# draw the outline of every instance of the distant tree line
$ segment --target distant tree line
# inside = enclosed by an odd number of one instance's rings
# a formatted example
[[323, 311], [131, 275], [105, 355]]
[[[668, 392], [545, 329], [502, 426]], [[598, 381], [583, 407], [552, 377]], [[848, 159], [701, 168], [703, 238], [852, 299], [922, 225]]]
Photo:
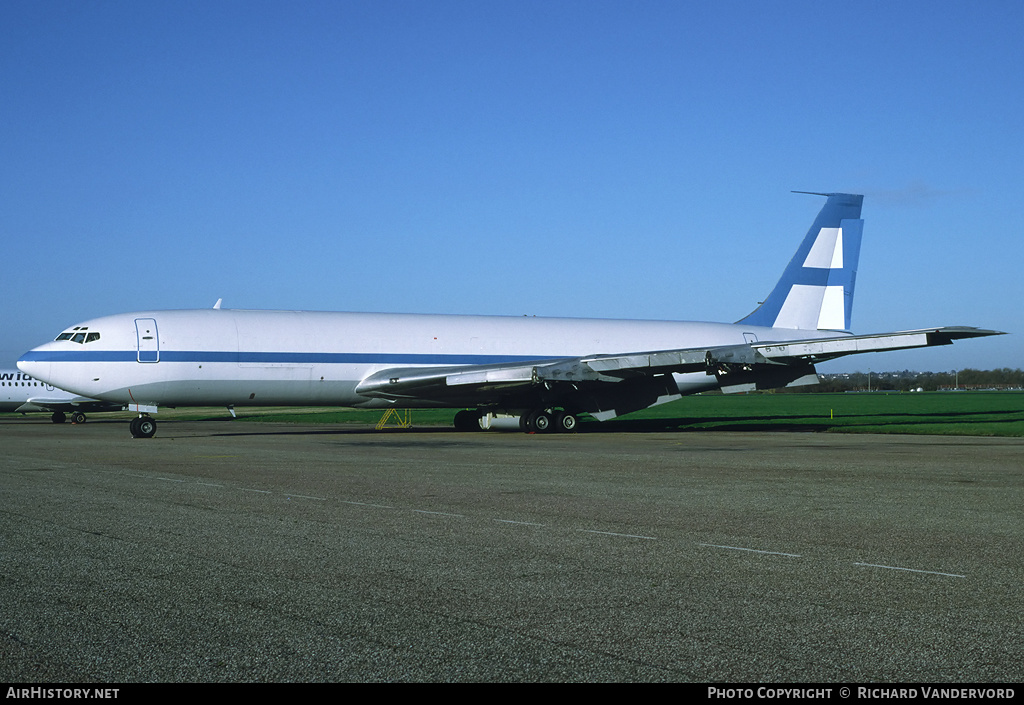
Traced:
[[789, 392], [832, 392], [893, 390], [898, 391], [934, 391], [960, 389], [970, 390], [989, 389], [1024, 389], [1024, 370], [1005, 368], [990, 370], [966, 369], [956, 371], [940, 372], [918, 372], [914, 371], [824, 374], [819, 375], [820, 384], [788, 389]]

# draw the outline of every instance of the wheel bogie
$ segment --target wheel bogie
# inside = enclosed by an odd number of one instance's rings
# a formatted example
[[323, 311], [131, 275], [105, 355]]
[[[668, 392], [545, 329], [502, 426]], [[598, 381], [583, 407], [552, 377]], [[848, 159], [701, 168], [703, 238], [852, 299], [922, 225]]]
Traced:
[[509, 429], [509, 425], [501, 421], [510, 421], [514, 423], [517, 416], [519, 429], [524, 433], [533, 434], [560, 433], [576, 433], [579, 421], [577, 415], [566, 409], [535, 408], [519, 411], [503, 411], [499, 412], [475, 410], [466, 410], [456, 413], [454, 421], [455, 428], [461, 430], [474, 430], [498, 428]]
[[570, 433], [575, 432], [578, 424], [578, 419], [575, 414], [564, 410], [555, 410], [541, 409], [525, 413], [521, 418], [521, 429], [527, 433]]

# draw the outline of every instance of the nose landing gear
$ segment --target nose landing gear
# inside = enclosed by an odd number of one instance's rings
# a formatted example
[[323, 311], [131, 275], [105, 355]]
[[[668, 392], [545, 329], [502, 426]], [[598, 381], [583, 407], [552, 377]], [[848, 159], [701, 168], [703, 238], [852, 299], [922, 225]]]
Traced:
[[133, 437], [138, 438], [150, 438], [155, 434], [157, 426], [156, 421], [147, 415], [143, 415], [131, 420], [130, 425], [130, 430]]

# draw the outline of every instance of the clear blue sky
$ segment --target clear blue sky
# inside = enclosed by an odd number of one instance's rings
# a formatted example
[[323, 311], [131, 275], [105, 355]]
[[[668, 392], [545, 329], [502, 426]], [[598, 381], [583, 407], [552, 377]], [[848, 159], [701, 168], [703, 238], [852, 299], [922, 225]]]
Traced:
[[1014, 334], [932, 350], [855, 357], [821, 366], [820, 371], [1024, 367], [1022, 200], [1024, 196], [1024, 4], [1018, 0], [974, 2], [659, 2], [434, 0], [174, 2], [5, 0], [0, 6], [0, 233], [3, 245], [1, 364], [80, 320], [130, 310], [207, 307], [223, 296], [225, 307], [424, 312], [735, 321], [770, 291], [822, 202], [790, 190], [863, 192], [865, 226], [853, 327], [863, 333], [942, 325], [976, 325]]

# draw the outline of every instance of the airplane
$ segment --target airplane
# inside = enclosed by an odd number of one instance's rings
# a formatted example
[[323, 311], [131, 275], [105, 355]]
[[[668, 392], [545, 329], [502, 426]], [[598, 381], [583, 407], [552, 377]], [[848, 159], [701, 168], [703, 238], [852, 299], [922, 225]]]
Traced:
[[16, 369], [0, 369], [0, 412], [52, 412], [51, 419], [53, 423], [64, 423], [67, 419], [66, 412], [70, 412], [72, 424], [84, 424], [87, 419], [85, 412], [119, 411], [124, 409], [124, 405], [87, 398], [60, 389], [36, 379]]
[[532, 433], [575, 431], [582, 412], [600, 421], [712, 389], [731, 393], [818, 383], [814, 364], [851, 354], [950, 344], [954, 340], [1002, 334], [972, 327], [945, 327], [865, 335], [849, 333], [863, 224], [861, 195], [823, 192], [826, 201], [774, 289], [752, 313], [734, 323], [304, 311], [222, 310], [220, 299], [212, 309], [145, 311], [100, 317], [76, 325], [23, 355], [17, 363], [23, 372], [84, 396], [125, 404], [138, 415], [129, 425], [133, 437], [151, 438], [156, 432], [155, 414], [160, 406], [340, 406], [362, 408], [460, 408], [454, 419], [457, 430], [491, 428], [500, 417], [518, 417], [521, 430]]

